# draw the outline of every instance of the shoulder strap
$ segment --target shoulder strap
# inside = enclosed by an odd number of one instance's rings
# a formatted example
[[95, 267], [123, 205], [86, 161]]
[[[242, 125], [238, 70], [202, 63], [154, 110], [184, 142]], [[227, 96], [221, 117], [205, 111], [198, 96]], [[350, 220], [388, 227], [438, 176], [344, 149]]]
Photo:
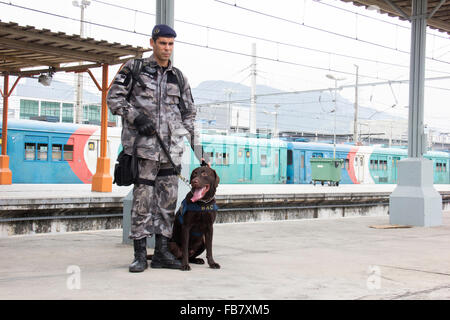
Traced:
[[172, 67], [173, 70], [176, 76], [178, 85], [180, 92], [180, 101], [178, 106], [183, 120], [185, 115], [187, 113], [187, 109], [183, 98], [184, 87], [185, 83], [184, 78], [181, 71], [177, 68], [176, 67]]
[[140, 73], [143, 65], [143, 59], [139, 58], [135, 58], [133, 62], [133, 67], [131, 71], [131, 78], [132, 76], [131, 82], [131, 86], [129, 92], [128, 92], [126, 100], [129, 101], [132, 92], [136, 81], [139, 82], [141, 86], [145, 88], [146, 86], [142, 79], [139, 76]]

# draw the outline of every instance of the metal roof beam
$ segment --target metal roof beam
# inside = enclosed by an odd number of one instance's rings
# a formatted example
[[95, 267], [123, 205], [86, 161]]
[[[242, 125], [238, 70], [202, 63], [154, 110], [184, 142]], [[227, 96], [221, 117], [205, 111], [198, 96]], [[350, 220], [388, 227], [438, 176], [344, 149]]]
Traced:
[[431, 19], [434, 15], [441, 7], [446, 1], [447, 0], [441, 0], [439, 4], [435, 7], [431, 13], [429, 14], [428, 19]]
[[62, 55], [66, 57], [74, 59], [75, 61], [84, 60], [82, 61], [101, 62], [111, 64], [116, 64], [115, 59], [109, 56], [86, 52], [78, 51], [71, 49], [67, 49], [56, 47], [51, 47], [51, 51], [49, 45], [31, 43], [0, 37], [0, 44], [4, 44], [11, 48], [27, 51], [40, 52], [46, 54], [53, 53], [55, 57]]
[[384, 2], [388, 4], [390, 6], [400, 15], [407, 20], [410, 20], [410, 18], [403, 10], [390, 0], [384, 0]]
[[60, 64], [58, 63], [45, 62], [44, 60], [38, 60], [13, 56], [5, 55], [0, 54], [0, 60], [7, 61], [22, 62], [33, 66], [38, 64], [50, 66], [48, 67], [55, 67], [55, 68], [60, 66]]
[[[64, 67], [58, 67], [54, 69], [54, 72], [87, 72], [88, 69], [93, 68], [101, 67], [104, 63], [90, 63], [92, 64], [79, 65]], [[32, 76], [44, 73], [48, 73], [49, 67], [45, 69], [36, 69], [23, 71], [10, 69], [6, 70], [0, 70], [0, 75], [4, 71], [9, 74], [13, 76], [31, 77]], [[119, 59], [115, 61], [115, 64], [119, 64], [124, 63], [130, 59], [128, 57], [123, 59]]]
[[[80, 40], [75, 40], [70, 36], [60, 33], [56, 36], [49, 35], [44, 32], [31, 31], [18, 29], [9, 28], [2, 24], [0, 24], [0, 32], [8, 35], [12, 35], [21, 36], [29, 38], [35, 38], [44, 41], [50, 41], [53, 43], [58, 43], [62, 45], [68, 45], [78, 47], [82, 47], [85, 49], [89, 49], [109, 51], [123, 55], [136, 55], [138, 51], [122, 48], [127, 46], [118, 47], [120, 48], [107, 45], [102, 45], [100, 48], [98, 44], [89, 43], [90, 40], [81, 38], [78, 36], [74, 36], [74, 38], [78, 38]], [[3, 34], [2, 37], [6, 37]], [[103, 42], [107, 44], [104, 40]]]

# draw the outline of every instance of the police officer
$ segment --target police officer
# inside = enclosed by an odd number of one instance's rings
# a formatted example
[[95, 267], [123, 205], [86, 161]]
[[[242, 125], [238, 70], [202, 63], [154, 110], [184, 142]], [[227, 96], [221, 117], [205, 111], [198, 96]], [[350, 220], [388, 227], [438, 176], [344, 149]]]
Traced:
[[[173, 67], [170, 58], [173, 50], [176, 33], [171, 27], [162, 24], [154, 26], [150, 43], [154, 53], [148, 58], [144, 58], [138, 76], [133, 79], [133, 67], [137, 60], [133, 59], [126, 62], [116, 76], [108, 93], [107, 102], [112, 113], [121, 116], [123, 125], [121, 141], [126, 154], [132, 154], [135, 146], [138, 158], [139, 178], [133, 189], [133, 200], [131, 214], [131, 227], [130, 236], [134, 244], [134, 259], [129, 268], [129, 272], [143, 272], [147, 267], [146, 238], [155, 234], [155, 249], [151, 264], [151, 268], [162, 268], [181, 269], [181, 263], [168, 251], [168, 240], [171, 238], [177, 199], [178, 178], [164, 151], [156, 138], [155, 133], [160, 135], [175, 165], [180, 166], [183, 150], [183, 136], [187, 136], [194, 146], [194, 123], [196, 112], [189, 84], [183, 74]], [[180, 107], [180, 97], [184, 102], [184, 108]], [[184, 86], [180, 89], [180, 77]]]

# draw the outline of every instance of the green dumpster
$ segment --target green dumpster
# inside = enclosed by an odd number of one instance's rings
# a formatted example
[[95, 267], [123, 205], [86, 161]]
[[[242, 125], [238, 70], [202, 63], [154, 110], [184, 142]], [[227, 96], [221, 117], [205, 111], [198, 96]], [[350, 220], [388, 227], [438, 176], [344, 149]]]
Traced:
[[312, 181], [314, 185], [320, 181], [323, 186], [326, 181], [330, 185], [334, 185], [338, 186], [341, 179], [341, 169], [344, 159], [320, 158], [310, 158]]

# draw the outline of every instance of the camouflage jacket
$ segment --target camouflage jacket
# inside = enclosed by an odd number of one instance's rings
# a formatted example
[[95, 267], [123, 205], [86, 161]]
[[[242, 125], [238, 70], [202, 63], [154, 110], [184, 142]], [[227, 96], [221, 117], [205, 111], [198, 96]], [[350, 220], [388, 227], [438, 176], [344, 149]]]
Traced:
[[[194, 135], [194, 124], [196, 113], [190, 87], [184, 74], [184, 87], [181, 93], [171, 61], [165, 71], [158, 65], [152, 56], [144, 58], [140, 75], [146, 87], [142, 87], [139, 81], [135, 81], [128, 102], [127, 97], [132, 86], [132, 72], [134, 59], [127, 61], [115, 78], [107, 96], [107, 104], [112, 113], [121, 116], [123, 125], [121, 141], [126, 154], [132, 154], [134, 141], [139, 134], [133, 123], [135, 119], [140, 113], [144, 113], [150, 117], [153, 126], [159, 134], [170, 153], [172, 159], [176, 165], [180, 165], [182, 154], [184, 149], [183, 136], [187, 136], [189, 142]], [[156, 137], [140, 136], [137, 145], [137, 155], [142, 158], [164, 162], [169, 162]], [[181, 94], [184, 100], [187, 111], [182, 118], [178, 105]]]

